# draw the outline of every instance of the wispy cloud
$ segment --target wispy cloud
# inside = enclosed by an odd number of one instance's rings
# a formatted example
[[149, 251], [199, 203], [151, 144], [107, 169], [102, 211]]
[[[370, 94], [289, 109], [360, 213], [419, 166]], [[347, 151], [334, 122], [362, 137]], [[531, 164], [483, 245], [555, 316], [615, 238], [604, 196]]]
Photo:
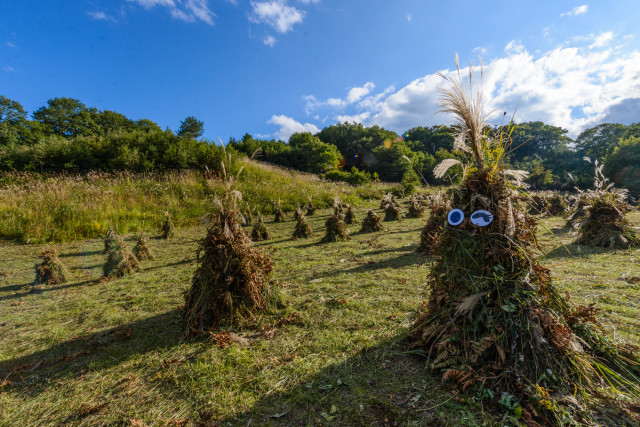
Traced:
[[320, 0], [298, 0], [298, 2], [305, 4], [315, 4], [320, 2]]
[[3, 71], [8, 73], [17, 72], [17, 70], [13, 67], [9, 66], [5, 66], [4, 68], [3, 66]]
[[269, 25], [277, 31], [281, 33], [286, 33], [292, 30], [294, 25], [302, 22], [306, 13], [291, 6], [287, 6], [285, 0], [273, 0], [275, 1], [257, 2], [251, 2], [252, 9], [252, 13], [249, 18], [251, 22], [258, 23], [264, 23]]
[[126, 0], [135, 3], [147, 9], [157, 6], [168, 8], [172, 17], [187, 22], [192, 22], [201, 21], [213, 26], [213, 19], [216, 15], [208, 8], [208, 0]]
[[269, 35], [263, 39], [263, 43], [268, 46], [271, 47], [273, 47], [277, 41], [273, 36]]
[[16, 48], [17, 46], [13, 43], [9, 41], [8, 40], [5, 44], [7, 47], [12, 48]]
[[408, 22], [412, 22], [412, 14], [410, 13], [409, 12], [406, 16], [406, 18]]
[[584, 14], [588, 12], [588, 5], [582, 5], [574, 8], [570, 11], [561, 14], [560, 16], [575, 16]]
[[474, 48], [473, 47], [472, 52], [475, 53], [482, 55], [485, 55], [487, 51], [487, 48], [480, 46], [478, 46]]
[[[640, 52], [636, 50], [624, 52], [619, 45], [608, 46], [617, 40], [615, 34], [606, 32], [598, 36], [589, 36], [593, 44], [563, 45], [546, 52], [531, 54], [521, 42], [512, 41], [505, 48], [505, 54], [484, 65], [483, 88], [491, 102], [489, 109], [513, 112], [517, 106], [516, 121], [540, 121], [569, 130], [571, 136], [575, 136], [582, 130], [606, 120], [624, 122], [629, 115], [624, 108], [640, 105]], [[336, 97], [320, 102], [311, 95], [305, 97], [307, 113], [321, 105], [326, 109], [334, 109], [331, 118], [335, 121], [357, 121], [369, 126], [377, 125], [400, 132], [416, 126], [425, 126], [448, 123], [449, 117], [437, 113], [438, 87], [443, 86], [443, 80], [435, 74], [429, 74], [414, 80], [398, 90], [387, 88], [384, 92], [376, 94], [371, 92], [356, 103], [346, 106], [346, 101]], [[454, 71], [444, 70], [445, 75], [454, 75]], [[462, 75], [468, 74], [468, 69], [462, 69]], [[329, 103], [330, 99], [343, 101]]]
[[105, 21], [116, 22], [115, 18], [102, 11], [98, 11], [92, 12], [94, 11], [90, 11], [86, 13], [94, 20], [101, 20]]
[[320, 129], [316, 125], [309, 123], [303, 124], [290, 117], [283, 115], [273, 115], [270, 120], [267, 121], [267, 124], [273, 124], [279, 126], [279, 130], [275, 132], [275, 136], [283, 141], [287, 141], [292, 134], [299, 132], [306, 132], [317, 133]]

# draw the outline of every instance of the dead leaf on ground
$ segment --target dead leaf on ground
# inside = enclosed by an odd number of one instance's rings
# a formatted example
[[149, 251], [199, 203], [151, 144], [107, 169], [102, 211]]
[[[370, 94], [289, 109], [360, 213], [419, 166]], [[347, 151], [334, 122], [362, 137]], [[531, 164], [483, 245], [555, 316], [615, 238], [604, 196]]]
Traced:
[[11, 304], [11, 306], [18, 306], [22, 305], [26, 303], [26, 301], [16, 301]]
[[187, 425], [190, 419], [188, 418], [181, 420], [172, 420], [168, 421], [167, 425], [174, 425], [179, 427], [183, 427]]
[[134, 419], [130, 419], [130, 425], [133, 427], [145, 427], [144, 423], [141, 422], [141, 421]]
[[81, 416], [87, 416], [98, 412], [107, 406], [107, 403], [97, 404], [91, 404], [83, 403], [85, 404], [81, 404], [79, 409], [78, 410], [78, 414]]
[[293, 311], [288, 314], [288, 315], [283, 317], [278, 321], [278, 325], [283, 326], [289, 324], [302, 324], [302, 317], [297, 311]]
[[216, 343], [219, 348], [224, 348], [233, 343], [237, 343], [242, 346], [246, 346], [249, 345], [249, 340], [234, 333], [226, 330], [224, 330], [218, 333], [210, 332], [210, 339]]

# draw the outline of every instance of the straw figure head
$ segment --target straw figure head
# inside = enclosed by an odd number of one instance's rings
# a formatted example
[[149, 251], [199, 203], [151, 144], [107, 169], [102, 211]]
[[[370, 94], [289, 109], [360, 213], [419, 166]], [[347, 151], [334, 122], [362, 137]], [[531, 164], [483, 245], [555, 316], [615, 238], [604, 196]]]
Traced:
[[[475, 97], [467, 95], [460, 78], [444, 77], [449, 86], [441, 90], [440, 110], [453, 114], [458, 130], [456, 146], [468, 156], [468, 163], [463, 163], [464, 175], [461, 185], [449, 191], [450, 206], [463, 212], [446, 222], [437, 237], [434, 251], [435, 262], [428, 277], [429, 299], [410, 331], [411, 347], [424, 351], [429, 369], [443, 373], [443, 381], [455, 382], [464, 392], [483, 392], [484, 398], [499, 407], [498, 399], [506, 394], [517, 397], [523, 423], [532, 425], [558, 424], [568, 419], [579, 425], [588, 415], [557, 399], [548, 406], [550, 396], [573, 395], [583, 403], [597, 395], [596, 388], [606, 383], [615, 385], [617, 392], [638, 396], [640, 392], [640, 359], [627, 348], [614, 344], [601, 334], [596, 324], [594, 308], [570, 305], [552, 283], [550, 271], [537, 262], [536, 221], [513, 205], [512, 199], [524, 174], [519, 171], [505, 171], [500, 163], [509, 141], [509, 127], [501, 127], [490, 133], [485, 125], [484, 100], [480, 91]], [[446, 167], [441, 164], [436, 169], [436, 176]]]

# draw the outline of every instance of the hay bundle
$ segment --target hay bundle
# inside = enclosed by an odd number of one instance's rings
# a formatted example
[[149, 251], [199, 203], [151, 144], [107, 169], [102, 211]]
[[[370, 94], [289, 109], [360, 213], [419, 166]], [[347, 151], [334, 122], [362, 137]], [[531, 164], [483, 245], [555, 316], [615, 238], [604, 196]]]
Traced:
[[120, 247], [109, 250], [107, 254], [107, 258], [103, 268], [103, 276], [108, 279], [119, 278], [133, 273], [139, 270], [139, 261], [134, 255], [126, 250], [124, 246], [120, 246]]
[[382, 220], [374, 211], [369, 209], [366, 216], [362, 223], [362, 227], [360, 232], [372, 232], [381, 231], [383, 227], [382, 226]]
[[244, 214], [243, 215], [244, 221], [244, 225], [249, 226], [253, 225], [254, 220], [252, 212], [252, 208], [250, 208], [247, 204], [247, 207]]
[[346, 224], [354, 224], [356, 221], [356, 217], [352, 207], [350, 204], [347, 204], [347, 209], [346, 211], [344, 220]]
[[228, 178], [224, 194], [216, 201], [216, 211], [209, 215], [209, 224], [205, 238], [201, 241], [197, 254], [198, 267], [194, 274], [190, 288], [185, 294], [183, 319], [185, 331], [187, 336], [201, 333], [208, 329], [217, 327], [224, 323], [232, 325], [242, 318], [254, 319], [254, 313], [266, 310], [269, 303], [269, 280], [272, 270], [272, 263], [269, 257], [264, 255], [251, 245], [251, 240], [237, 223], [238, 212], [237, 201], [242, 197], [238, 191], [231, 188], [233, 180]]
[[312, 231], [303, 213], [300, 210], [299, 213], [296, 225], [294, 229], [293, 238], [295, 239], [312, 237], [313, 235]]
[[430, 208], [430, 215], [427, 221], [421, 231], [418, 251], [422, 252], [428, 255], [432, 255], [436, 247], [437, 238], [446, 224], [448, 212], [451, 210], [450, 205], [442, 196], [440, 203], [434, 202]]
[[325, 223], [326, 229], [326, 234], [321, 240], [322, 243], [334, 242], [339, 241], [345, 241], [350, 239], [349, 235], [349, 231], [347, 225], [344, 221], [344, 215], [331, 215]]
[[306, 206], [306, 215], [309, 216], [313, 216], [315, 213], [317, 209], [313, 204], [312, 202], [312, 198], [310, 196], [309, 198], [309, 202]]
[[396, 205], [396, 203], [392, 194], [393, 193], [386, 193], [388, 194], [384, 195], [382, 200], [380, 204], [380, 209], [386, 209], [388, 205]]
[[346, 205], [338, 195], [334, 199], [333, 210], [334, 208], [334, 215], [343, 215], [346, 207]]
[[45, 285], [64, 283], [71, 279], [71, 274], [67, 268], [58, 257], [57, 251], [52, 248], [50, 249], [44, 249], [41, 255], [43, 262], [35, 265], [36, 275], [35, 284], [47, 284]]
[[579, 234], [574, 243], [581, 245], [594, 246], [623, 249], [640, 246], [640, 238], [632, 228], [625, 215], [630, 209], [629, 205], [625, 202], [623, 198], [609, 193], [600, 193], [589, 196], [587, 200], [590, 205], [583, 207], [586, 213], [579, 226]]
[[137, 242], [132, 251], [136, 258], [140, 261], [148, 260], [149, 259], [153, 259], [153, 256], [148, 246], [148, 238], [142, 233], [141, 233]]
[[568, 208], [567, 204], [563, 198], [559, 193], [554, 191], [549, 194], [546, 199], [546, 210], [549, 215], [553, 216], [557, 216], [563, 214]]
[[576, 229], [578, 229], [580, 225], [586, 214], [586, 210], [585, 209], [588, 205], [588, 198], [586, 193], [580, 192], [577, 196], [573, 196], [573, 212], [568, 216], [566, 226]]
[[280, 199], [279, 198], [275, 205], [275, 209], [274, 222], [278, 223], [280, 222], [284, 222], [286, 219], [284, 212], [283, 212]]
[[420, 200], [416, 197], [412, 197], [409, 201], [408, 211], [406, 216], [409, 218], [421, 218], [424, 214], [425, 208]]
[[301, 216], [303, 214], [301, 210], [300, 205], [298, 204], [294, 212], [294, 218], [293, 216], [294, 221], [298, 221]]
[[105, 254], [112, 249], [116, 249], [120, 247], [124, 244], [121, 236], [116, 233], [112, 227], [110, 227], [105, 236], [104, 241], [104, 249], [102, 253]]
[[547, 200], [542, 193], [535, 193], [531, 195], [528, 214], [532, 215], [536, 215], [540, 214], [545, 215], [547, 214], [546, 205], [547, 207]]
[[161, 230], [162, 234], [161, 237], [164, 239], [168, 239], [174, 236], [174, 225], [172, 221], [172, 217], [168, 211], [164, 212], [165, 217], [165, 221], [162, 226]]
[[[586, 402], [586, 396], [606, 384], [614, 385], [617, 391], [640, 395], [640, 359], [628, 348], [612, 345], [595, 326], [594, 310], [587, 307], [572, 308], [552, 284], [549, 270], [539, 264], [535, 257], [536, 222], [533, 218], [517, 210], [512, 202], [512, 184], [507, 185], [506, 174], [497, 163], [507, 148], [501, 133], [496, 140], [482, 133], [486, 119], [482, 113], [482, 99], [469, 99], [459, 81], [447, 78], [452, 88], [442, 90], [441, 110], [455, 114], [460, 131], [454, 146], [464, 148], [473, 161], [465, 167], [463, 182], [450, 194], [451, 206], [464, 210], [465, 220], [457, 226], [445, 225], [439, 234], [435, 249], [436, 261], [428, 277], [429, 300], [410, 332], [411, 347], [421, 349], [428, 358], [428, 368], [443, 373], [443, 381], [454, 381], [465, 391], [480, 392], [498, 408], [506, 396], [519, 406], [522, 420], [529, 425], [584, 423], [589, 415], [575, 408]], [[483, 227], [471, 223], [470, 216], [478, 210], [488, 210], [494, 219]], [[447, 168], [438, 166], [433, 172], [436, 177], [442, 176]], [[566, 401], [562, 396], [575, 396]]]
[[251, 239], [254, 241], [258, 241], [269, 240], [271, 237], [270, 233], [263, 221], [262, 217], [258, 212], [258, 218], [253, 224], [251, 235]]
[[393, 203], [388, 203], [385, 209], [385, 212], [384, 221], [396, 221], [401, 219], [400, 207], [397, 204]]

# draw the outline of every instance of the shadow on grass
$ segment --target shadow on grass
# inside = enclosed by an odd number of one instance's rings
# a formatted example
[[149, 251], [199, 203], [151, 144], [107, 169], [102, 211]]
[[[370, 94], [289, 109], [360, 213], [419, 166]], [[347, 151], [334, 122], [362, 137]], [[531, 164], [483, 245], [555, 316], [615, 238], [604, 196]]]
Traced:
[[62, 258], [78, 257], [85, 256], [91, 256], [100, 254], [104, 254], [102, 250], [98, 250], [96, 251], [85, 251], [74, 253], [70, 253], [60, 254], [59, 257]]
[[[284, 389], [263, 396], [247, 410], [216, 421], [221, 425], [272, 425], [293, 426], [316, 425], [407, 425], [434, 426], [449, 425], [447, 417], [453, 418], [468, 410], [453, 403], [453, 396], [442, 389], [439, 375], [433, 375], [426, 371], [423, 358], [406, 352], [402, 334], [394, 339], [383, 341], [365, 349], [341, 362], [325, 367], [314, 375], [303, 377]], [[202, 418], [201, 422], [210, 421]]]
[[182, 330], [179, 325], [179, 311], [175, 309], [164, 313], [106, 330], [77, 337], [54, 345], [44, 350], [37, 351], [27, 355], [0, 362], [0, 378], [13, 382], [6, 392], [27, 392], [34, 394], [44, 392], [47, 384], [63, 379], [80, 376], [91, 363], [91, 370], [100, 370], [107, 369], [128, 359], [161, 348], [168, 348], [181, 344]]
[[[98, 279], [90, 279], [79, 282], [57, 285], [42, 285], [42, 288], [36, 288], [32, 286], [33, 282], [20, 285], [15, 285], [6, 288], [15, 288], [19, 290], [29, 286], [29, 290], [25, 292], [11, 294], [0, 297], [0, 301], [16, 299], [33, 295], [43, 294], [43, 293], [78, 287], [90, 284], [94, 284], [98, 283]], [[0, 290], [11, 290], [9, 289], [1, 288]]]
[[616, 249], [610, 249], [598, 247], [593, 247], [581, 245], [569, 244], [565, 245], [561, 245], [553, 249], [544, 256], [543, 255], [542, 260], [549, 259], [567, 258], [572, 259], [584, 258], [592, 255], [596, 255], [616, 251]]
[[[342, 269], [331, 271], [315, 276], [316, 277], [328, 277], [346, 274], [363, 273], [383, 269], [398, 269], [418, 264], [423, 264], [429, 260], [414, 250], [409, 251], [396, 257], [386, 259], [379, 261], [370, 261], [365, 264], [349, 269]], [[391, 249], [392, 252], [395, 249]]]

